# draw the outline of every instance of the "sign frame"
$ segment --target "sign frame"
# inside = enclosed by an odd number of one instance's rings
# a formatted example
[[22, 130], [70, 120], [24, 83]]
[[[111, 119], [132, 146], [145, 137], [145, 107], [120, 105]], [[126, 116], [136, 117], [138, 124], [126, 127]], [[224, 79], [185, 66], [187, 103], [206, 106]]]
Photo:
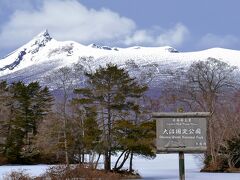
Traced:
[[[156, 140], [157, 153], [176, 153], [180, 152], [189, 153], [201, 153], [206, 152], [207, 148], [207, 134], [208, 118], [210, 117], [210, 113], [208, 112], [185, 112], [181, 113], [171, 112], [168, 113], [164, 112], [154, 112], [156, 113], [152, 113], [152, 119], [156, 119], [156, 132], [157, 130], [156, 137], [157, 135]], [[206, 122], [203, 122], [204, 129], [204, 140], [206, 144], [203, 146], [195, 147], [191, 146], [193, 147], [182, 146], [184, 147], [179, 146], [173, 147], [165, 147], [159, 146], [159, 141], [160, 141], [158, 137], [160, 133], [158, 132], [159, 130], [160, 121], [163, 121], [167, 119], [171, 119], [172, 118], [191, 118], [196, 120], [196, 119], [200, 120], [204, 120]]]

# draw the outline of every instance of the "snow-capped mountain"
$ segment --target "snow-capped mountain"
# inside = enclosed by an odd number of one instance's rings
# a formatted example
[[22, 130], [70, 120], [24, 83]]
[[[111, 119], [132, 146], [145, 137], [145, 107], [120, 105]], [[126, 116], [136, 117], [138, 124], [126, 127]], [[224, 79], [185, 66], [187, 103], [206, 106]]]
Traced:
[[[137, 46], [126, 48], [110, 47], [93, 44], [86, 46], [73, 41], [58, 41], [52, 38], [46, 30], [35, 37], [29, 42], [6, 56], [0, 60], [0, 79], [5, 79], [10, 81], [17, 80], [22, 80], [27, 82], [37, 80], [43, 83], [43, 77], [50, 72], [64, 66], [70, 66], [79, 61], [84, 66], [91, 67], [93, 70], [101, 65], [103, 66], [108, 63], [112, 63], [125, 68], [133, 75], [138, 76], [142, 73], [145, 74], [149, 72], [154, 72], [155, 76], [154, 80], [157, 82], [175, 72], [180, 69], [186, 69], [192, 62], [200, 60], [205, 60], [210, 57], [215, 58], [236, 66], [240, 67], [240, 51], [219, 48], [215, 48], [194, 52], [179, 52], [175, 49], [169, 46], [159, 47], [145, 47]], [[93, 57], [91, 61], [85, 62], [82, 57]], [[157, 85], [157, 83], [152, 84]]]

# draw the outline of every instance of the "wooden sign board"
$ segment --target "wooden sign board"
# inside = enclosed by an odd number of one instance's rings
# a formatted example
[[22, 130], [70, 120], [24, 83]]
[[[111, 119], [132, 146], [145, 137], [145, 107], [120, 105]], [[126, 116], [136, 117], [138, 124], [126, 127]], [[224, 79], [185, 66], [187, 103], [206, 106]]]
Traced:
[[156, 144], [158, 152], [173, 153], [177, 152], [192, 153], [196, 153], [205, 152], [207, 149], [207, 119], [210, 114], [203, 112], [192, 112], [190, 113], [153, 113], [153, 119], [156, 119], [156, 127], [157, 131]]

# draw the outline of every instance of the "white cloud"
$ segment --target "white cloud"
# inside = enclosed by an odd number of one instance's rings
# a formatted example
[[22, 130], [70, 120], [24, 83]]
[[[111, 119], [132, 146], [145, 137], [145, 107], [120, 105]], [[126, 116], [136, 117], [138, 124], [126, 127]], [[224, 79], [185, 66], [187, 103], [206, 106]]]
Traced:
[[132, 19], [118, 15], [120, 14], [104, 8], [98, 10], [87, 8], [76, 0], [43, 0], [38, 7], [28, 6], [32, 8], [19, 9], [14, 12], [7, 23], [2, 27], [0, 34], [0, 40], [1, 42], [0, 47], [9, 48], [15, 48], [23, 44], [45, 29], [48, 29], [53, 38], [60, 40], [74, 40], [84, 44], [95, 43], [93, 42], [111, 43], [114, 45], [124, 44], [122, 45], [138, 45], [157, 46], [168, 45], [176, 47], [181, 45], [186, 39], [189, 33], [187, 27], [180, 23], [177, 24], [169, 29], [163, 29], [160, 27], [155, 27], [147, 29], [138, 29], [136, 24]]
[[139, 30], [135, 31], [130, 37], [130, 35], [126, 37], [125, 41], [124, 39], [124, 44], [129, 45], [135, 45], [146, 44], [150, 44], [154, 42], [154, 38], [152, 34], [148, 31], [146, 30]]
[[187, 27], [180, 23], [179, 22], [176, 26], [171, 29], [169, 29], [165, 32], [157, 37], [157, 44], [160, 45], [165, 45], [178, 46], [182, 44], [187, 37], [189, 33]]
[[236, 37], [232, 35], [218, 36], [210, 33], [205, 35], [200, 39], [200, 42], [198, 43], [198, 47], [203, 48], [222, 47], [225, 48], [230, 48], [237, 44], [239, 41], [240, 40]]
[[[174, 26], [175, 27], [169, 28], [171, 29], [164, 30], [159, 27], [157, 29], [153, 30], [140, 30], [136, 31], [133, 35], [127, 37], [125, 41], [123, 42], [127, 45], [142, 44], [156, 46], [162, 46], [167, 45], [176, 47], [181, 45], [187, 38], [189, 34], [189, 31], [187, 27], [180, 23], [179, 23]], [[161, 32], [155, 32], [158, 31], [161, 30]]]
[[57, 39], [62, 40], [75, 40], [84, 43], [86, 43], [103, 40], [111, 40], [122, 37], [132, 32], [135, 28], [135, 23], [130, 18], [122, 17], [118, 14], [110, 10], [104, 8], [99, 10], [92, 9], [88, 9], [84, 6], [75, 0], [62, 1], [56, 0], [45, 0], [42, 7], [38, 10], [19, 10], [15, 11], [11, 18], [9, 22], [5, 25], [0, 34], [0, 38], [1, 42], [4, 42], [4, 47], [10, 47], [15, 45], [19, 45], [29, 40], [34, 36], [46, 28], [49, 29], [50, 33]]

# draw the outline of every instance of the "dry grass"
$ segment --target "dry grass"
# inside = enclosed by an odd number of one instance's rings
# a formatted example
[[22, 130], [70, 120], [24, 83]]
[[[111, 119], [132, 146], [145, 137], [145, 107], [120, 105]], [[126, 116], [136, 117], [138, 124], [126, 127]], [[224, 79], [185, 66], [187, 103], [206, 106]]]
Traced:
[[116, 180], [120, 179], [120, 175], [115, 173], [107, 172], [105, 172], [101, 170], [93, 170], [93, 169], [78, 165], [73, 166], [68, 168], [68, 167], [64, 165], [54, 166], [49, 168], [45, 174], [43, 176], [38, 179], [41, 180], [47, 179], [52, 180], [76, 180], [83, 180], [81, 179], [87, 180], [91, 180], [95, 179], [102, 180]]
[[9, 173], [4, 176], [4, 180], [109, 180], [130, 179], [134, 179], [138, 178], [139, 180], [140, 176], [136, 173], [129, 173], [128, 171], [110, 172], [106, 172], [103, 170], [97, 170], [83, 166], [77, 165], [73, 165], [69, 167], [68, 167], [64, 165], [55, 165], [46, 170], [46, 172], [42, 175], [38, 177], [32, 177], [23, 170], [17, 171], [13, 171]]
[[4, 175], [3, 179], [6, 180], [31, 180], [34, 178], [31, 178], [29, 174], [27, 174], [25, 170], [21, 170], [17, 171], [13, 171], [5, 175]]

